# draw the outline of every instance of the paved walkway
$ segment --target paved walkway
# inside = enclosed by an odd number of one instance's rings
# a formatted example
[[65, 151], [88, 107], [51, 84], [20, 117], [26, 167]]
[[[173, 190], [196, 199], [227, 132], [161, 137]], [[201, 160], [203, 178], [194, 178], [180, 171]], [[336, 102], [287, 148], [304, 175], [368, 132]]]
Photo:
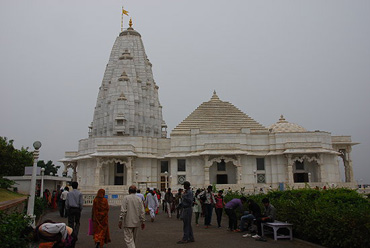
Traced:
[[[256, 241], [252, 238], [243, 238], [241, 233], [228, 232], [226, 229], [228, 221], [227, 215], [223, 216], [222, 224], [222, 228], [217, 228], [215, 215], [212, 216], [212, 225], [209, 229], [205, 229], [201, 224], [198, 228], [193, 223], [193, 229], [195, 239], [195, 243], [180, 244], [175, 243], [182, 238], [182, 222], [174, 218], [168, 218], [161, 210], [154, 222], [147, 221], [145, 230], [139, 232], [137, 246], [139, 248], [154, 248], [181, 247], [193, 248], [197, 247], [202, 248], [247, 247], [253, 247], [260, 248], [267, 247], [272, 248], [285, 247], [283, 248], [297, 247], [301, 248], [316, 247], [315, 245], [297, 240], [283, 240], [274, 241], [272, 236], [267, 236], [267, 242]], [[108, 248], [126, 248], [123, 238], [123, 231], [118, 228], [118, 222], [120, 207], [111, 207], [109, 215], [109, 221], [111, 238], [112, 242], [104, 246]], [[87, 236], [88, 226], [88, 219], [91, 215], [91, 207], [85, 207], [82, 212], [79, 239], [76, 244], [76, 248], [94, 248], [94, 243], [92, 236]], [[50, 219], [57, 222], [68, 222], [66, 218], [61, 218], [58, 211], [46, 213], [43, 219]], [[204, 219], [200, 217], [200, 223], [204, 223]], [[147, 214], [147, 220], [151, 220]], [[195, 222], [193, 215], [193, 222]]]

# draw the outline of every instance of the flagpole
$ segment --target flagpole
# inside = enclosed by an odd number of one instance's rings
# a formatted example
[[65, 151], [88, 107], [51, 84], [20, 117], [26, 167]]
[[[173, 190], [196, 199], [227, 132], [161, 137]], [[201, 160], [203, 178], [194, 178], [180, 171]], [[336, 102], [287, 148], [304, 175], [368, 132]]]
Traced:
[[124, 10], [122, 5], [121, 18], [121, 32], [123, 32], [123, 10]]

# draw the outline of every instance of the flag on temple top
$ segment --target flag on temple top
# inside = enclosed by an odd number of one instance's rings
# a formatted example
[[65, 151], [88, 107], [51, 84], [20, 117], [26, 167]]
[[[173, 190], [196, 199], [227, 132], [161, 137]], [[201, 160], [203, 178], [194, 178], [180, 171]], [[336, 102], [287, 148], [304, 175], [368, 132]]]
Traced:
[[126, 11], [122, 6], [122, 14], [126, 15], [127, 17], [129, 12], [127, 11]]

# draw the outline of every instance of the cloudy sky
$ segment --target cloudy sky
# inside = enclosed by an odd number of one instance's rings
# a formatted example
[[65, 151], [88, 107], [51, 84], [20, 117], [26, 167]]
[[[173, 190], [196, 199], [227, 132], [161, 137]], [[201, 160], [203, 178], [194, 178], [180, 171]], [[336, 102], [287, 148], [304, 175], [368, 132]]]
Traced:
[[87, 137], [88, 126], [92, 120], [98, 91], [114, 40], [120, 31], [120, 11], [123, 3], [133, 19], [135, 29], [141, 33], [147, 54], [153, 65], [154, 78], [159, 86], [159, 94], [165, 120], [171, 130], [191, 113], [201, 103], [209, 100], [214, 89], [222, 101], [228, 101], [265, 126], [275, 123], [282, 113], [288, 121], [302, 125], [305, 129], [327, 131], [335, 135], [352, 135], [352, 141], [362, 143], [353, 148], [353, 159], [355, 179], [370, 183], [370, 163], [367, 157], [370, 151], [370, 0], [311, 0], [307, 1], [293, 0], [248, 1], [244, 0], [223, 1], [219, 0], [125, 0], [0, 0], [0, 135], [15, 140], [16, 147], [31, 147], [35, 139], [43, 142], [39, 159], [57, 161], [65, 156], [63, 152], [77, 150], [79, 140]]

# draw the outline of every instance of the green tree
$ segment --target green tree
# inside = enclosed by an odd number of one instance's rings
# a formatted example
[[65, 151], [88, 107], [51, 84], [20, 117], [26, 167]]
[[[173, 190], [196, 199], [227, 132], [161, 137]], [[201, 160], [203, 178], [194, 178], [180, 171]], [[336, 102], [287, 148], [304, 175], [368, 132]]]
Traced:
[[28, 152], [28, 148], [23, 148], [23, 147], [19, 150], [13, 147], [13, 140], [8, 141], [6, 137], [0, 137], [0, 176], [19, 176], [24, 175], [24, 168], [27, 166], [32, 166], [33, 162], [33, 156], [32, 152]]
[[60, 166], [55, 166], [51, 160], [50, 160], [45, 164], [44, 160], [39, 160], [37, 164], [38, 167], [45, 168], [45, 175], [50, 175], [50, 173], [53, 173], [53, 175], [56, 175]]

